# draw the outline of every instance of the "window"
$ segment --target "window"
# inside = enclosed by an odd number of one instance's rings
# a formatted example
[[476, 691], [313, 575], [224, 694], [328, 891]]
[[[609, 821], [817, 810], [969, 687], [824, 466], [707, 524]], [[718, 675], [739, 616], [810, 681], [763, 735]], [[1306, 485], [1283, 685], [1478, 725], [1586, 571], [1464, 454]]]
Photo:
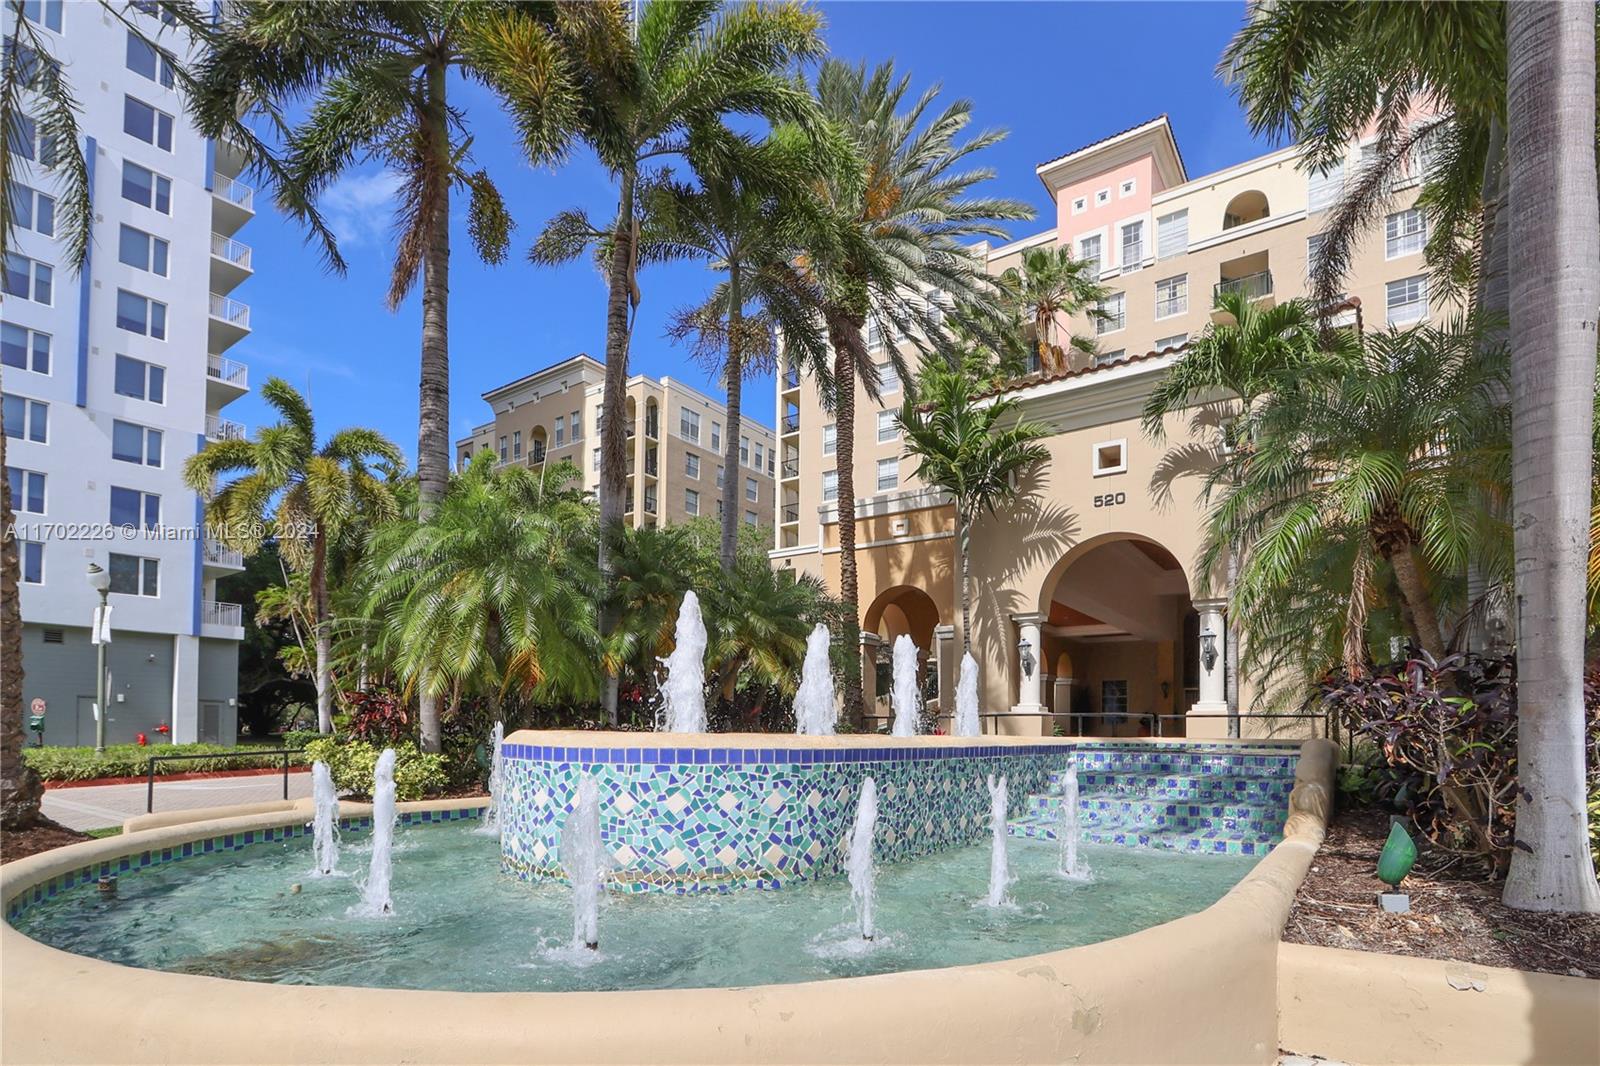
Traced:
[[42, 542], [19, 540], [22, 583], [30, 584], [43, 584], [43, 546]]
[[1088, 265], [1090, 276], [1097, 276], [1101, 270], [1102, 246], [1102, 235], [1097, 233], [1079, 238], [1077, 259]]
[[7, 473], [12, 499], [12, 506], [15, 511], [28, 513], [41, 514], [45, 513], [45, 496], [46, 474], [7, 466]]
[[721, 423], [712, 421], [710, 431], [710, 446], [713, 451], [720, 451], [722, 444], [722, 427]]
[[173, 116], [131, 96], [125, 96], [124, 107], [124, 132], [142, 141], [167, 151], [172, 152]]
[[1125, 293], [1118, 292], [1109, 296], [1099, 304], [1100, 315], [1096, 319], [1096, 331], [1098, 335], [1114, 332], [1123, 329], [1126, 324]]
[[764, 464], [764, 451], [762, 443], [758, 441], [754, 443], [754, 459], [753, 468], [759, 470], [763, 468]]
[[1417, 275], [1412, 277], [1389, 282], [1387, 286], [1387, 321], [1390, 326], [1414, 323], [1426, 317], [1428, 300], [1426, 275]]
[[701, 418], [699, 413], [685, 408], [680, 408], [680, 436], [697, 444], [700, 440], [700, 434]]
[[53, 270], [51, 266], [13, 252], [5, 254], [3, 274], [0, 278], [0, 292], [49, 306], [53, 301]]
[[1072, 201], [1071, 210], [1073, 215], [1079, 214], [1087, 210], [1087, 197], [1077, 197]]
[[1324, 172], [1307, 174], [1307, 189], [1308, 211], [1313, 212], [1324, 210], [1335, 202], [1342, 193], [1343, 177], [1343, 165], [1340, 161]]
[[716, 472], [716, 487], [720, 490], [725, 486], [725, 466], [718, 464]]
[[1156, 281], [1156, 304], [1155, 315], [1158, 319], [1186, 313], [1188, 309], [1187, 302], [1187, 274]]
[[116, 394], [156, 403], [164, 403], [164, 367], [119, 354], [115, 356], [114, 389]]
[[750, 440], [748, 436], [741, 436], [740, 443], [739, 461], [741, 465], [749, 466]]
[[759, 519], [756, 511], [750, 510], [744, 511], [744, 523], [750, 525], [757, 525]]
[[566, 419], [564, 415], [557, 415], [554, 427], [554, 442], [556, 447], [563, 447], [566, 441]]
[[759, 481], [754, 477], [745, 477], [745, 499], [753, 502], [759, 500]]
[[837, 431], [836, 423], [828, 423], [823, 426], [822, 439], [822, 451], [825, 456], [835, 454], [837, 441], [836, 437]]
[[591, 469], [597, 471], [600, 469], [601, 449], [597, 447], [592, 450]]
[[1188, 211], [1184, 209], [1157, 218], [1158, 235], [1157, 240], [1157, 258], [1164, 258], [1185, 253], [1188, 245]]
[[823, 473], [822, 484], [823, 490], [822, 497], [825, 502], [832, 502], [838, 499], [838, 473], [835, 469]]
[[503, 464], [507, 462], [509, 457], [508, 450], [508, 438], [502, 434], [498, 439], [498, 448], [499, 462]]
[[512, 434], [512, 459], [521, 458], [523, 454], [523, 446], [522, 431], [518, 430], [514, 430]]
[[1125, 438], [1097, 443], [1092, 448], [1092, 475], [1096, 477], [1127, 472], [1128, 467], [1127, 460], [1127, 442]]
[[50, 373], [51, 338], [49, 334], [31, 330], [11, 322], [2, 322], [0, 326], [0, 365], [45, 374]]
[[698, 480], [700, 476], [700, 457], [692, 453], [685, 454], [685, 475], [690, 478]]
[[1128, 708], [1128, 682], [1124, 680], [1104, 680], [1101, 689], [1101, 715], [1119, 720], [1126, 716]]
[[152, 530], [160, 525], [160, 495], [123, 487], [111, 486], [109, 522], [116, 527]]
[[767, 465], [767, 474], [771, 476], [775, 475], [776, 463], [776, 447], [771, 447], [768, 452]]
[[876, 349], [882, 346], [884, 341], [882, 327], [875, 318], [867, 323], [867, 344], [869, 349]]
[[644, 511], [649, 514], [655, 514], [657, 510], [657, 496], [654, 484], [645, 487], [644, 498]]
[[1386, 219], [1386, 259], [1392, 259], [1422, 251], [1427, 241], [1426, 221], [1421, 211], [1413, 208], [1389, 214]]
[[5, 435], [14, 439], [45, 443], [48, 437], [48, 403], [8, 394], [3, 396], [3, 412]]
[[1158, 339], [1155, 343], [1155, 351], [1161, 351], [1168, 349], [1180, 348], [1187, 343], [1189, 334], [1185, 333], [1178, 334]]
[[171, 180], [129, 161], [123, 163], [121, 190], [123, 198], [166, 215], [171, 215]]
[[899, 483], [899, 457], [893, 457], [878, 460], [876, 485], [878, 491], [884, 491], [896, 488]]
[[159, 561], [155, 559], [112, 553], [109, 557], [110, 591], [114, 593], [154, 597], [158, 596], [159, 580]]
[[8, 182], [7, 192], [14, 221], [20, 229], [31, 230], [47, 237], [53, 236], [54, 228], [55, 198], [18, 182]]
[[42, 130], [37, 120], [20, 113], [13, 113], [8, 140], [13, 151], [23, 158], [38, 162], [42, 167], [50, 168], [56, 165], [58, 158], [54, 136]]
[[687, 514], [694, 516], [699, 515], [699, 495], [698, 491], [691, 489], [685, 489], [684, 500], [684, 507]]
[[154, 0], [133, 0], [131, 7], [149, 16], [157, 17], [168, 26], [176, 24], [176, 16], [169, 10], [163, 7]]
[[877, 413], [877, 438], [880, 443], [895, 440], [900, 436], [900, 430], [897, 412], [893, 410], [882, 410]]
[[582, 440], [582, 429], [581, 412], [575, 411], [570, 414], [569, 421], [572, 440], [575, 444]]
[[716, 515], [719, 523], [725, 512], [725, 508], [723, 499], [719, 497], [716, 501]]
[[63, 4], [65, 0], [23, 0], [22, 13], [24, 18], [58, 33], [62, 31]]
[[120, 228], [119, 261], [124, 264], [162, 276], [168, 276], [169, 242], [124, 224]]
[[1122, 181], [1119, 186], [1119, 198], [1124, 198], [1132, 195], [1136, 192], [1137, 186], [1136, 178], [1130, 178]]
[[162, 467], [162, 431], [119, 420], [113, 420], [112, 457], [117, 460], [155, 467]]
[[124, 330], [158, 339], [166, 339], [166, 316], [167, 308], [165, 304], [119, 288], [117, 298], [117, 326]]
[[125, 62], [127, 69], [167, 88], [174, 87], [174, 69], [170, 59], [130, 29], [127, 34]]
[[1121, 225], [1121, 250], [1120, 263], [1123, 271], [1139, 270], [1144, 256], [1144, 224], [1143, 219]]
[[1324, 238], [1323, 234], [1319, 233], [1310, 235], [1307, 239], [1307, 275], [1309, 279], [1321, 253], [1321, 248]]
[[880, 393], [885, 394], [900, 391], [900, 381], [898, 367], [891, 361], [877, 365], [880, 385]]
[[1101, 206], [1107, 204], [1110, 199], [1110, 189], [1107, 188], [1096, 191], [1095, 195], [1095, 202], [1096, 206]]
[[1108, 366], [1120, 361], [1125, 357], [1125, 348], [1111, 351], [1094, 353], [1091, 366], [1100, 367]]

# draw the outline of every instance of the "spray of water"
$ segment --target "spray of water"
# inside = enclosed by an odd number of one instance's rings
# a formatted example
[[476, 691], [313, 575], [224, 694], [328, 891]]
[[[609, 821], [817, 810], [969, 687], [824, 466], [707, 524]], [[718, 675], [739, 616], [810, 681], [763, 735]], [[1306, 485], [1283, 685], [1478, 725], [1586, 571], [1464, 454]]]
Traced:
[[572, 810], [563, 829], [561, 841], [561, 860], [571, 886], [573, 919], [573, 947], [582, 946], [595, 951], [598, 947], [598, 916], [602, 898], [605, 863], [600, 830], [598, 788], [592, 776], [584, 775], [579, 781]]
[[685, 593], [676, 622], [675, 647], [666, 660], [668, 675], [663, 690], [666, 714], [666, 731], [674, 733], [698, 733], [707, 731], [704, 691], [704, 657], [707, 644], [707, 636], [697, 595], [691, 590]]
[[1076, 881], [1089, 881], [1092, 876], [1089, 866], [1079, 855], [1080, 830], [1079, 813], [1079, 784], [1076, 767], [1070, 764], [1061, 775], [1061, 804], [1058, 816], [1057, 832], [1060, 848], [1059, 871], [1063, 877]]
[[855, 822], [847, 841], [847, 871], [858, 928], [863, 939], [871, 942], [876, 936], [874, 912], [876, 898], [873, 841], [878, 812], [876, 788], [873, 777], [866, 777], [861, 785]]
[[978, 714], [978, 664], [969, 651], [963, 655], [955, 697], [955, 713], [953, 723], [953, 735], [963, 737], [973, 737], [981, 734], [981, 726]]
[[385, 916], [394, 913], [391, 893], [392, 856], [394, 832], [397, 823], [396, 794], [394, 775], [396, 756], [394, 749], [385, 749], [378, 758], [374, 775], [372, 852], [368, 875], [361, 887], [362, 901], [350, 909], [352, 913], [364, 916]]
[[997, 783], [993, 775], [988, 775], [987, 784], [991, 799], [991, 825], [992, 841], [989, 886], [985, 903], [990, 907], [997, 908], [1007, 905], [1007, 890], [1011, 882], [1006, 848], [1007, 834], [1007, 778], [1001, 775]]
[[909, 635], [903, 634], [896, 639], [893, 648], [893, 679], [891, 697], [894, 713], [892, 735], [898, 737], [917, 736], [921, 710], [921, 697], [917, 682], [918, 652], [916, 645]]
[[837, 707], [829, 660], [830, 634], [826, 626], [819, 623], [809, 636], [799, 685], [794, 700], [797, 735], [830, 736], [836, 733]]
[[503, 750], [504, 729], [502, 721], [496, 721], [490, 737], [491, 760], [488, 784], [489, 800], [483, 814], [478, 832], [485, 835], [502, 836], [504, 820], [504, 759]]
[[314, 809], [313, 832], [314, 876], [328, 876], [334, 874], [337, 866], [339, 844], [338, 821], [338, 796], [329, 767], [323, 761], [314, 761], [312, 769], [313, 795]]

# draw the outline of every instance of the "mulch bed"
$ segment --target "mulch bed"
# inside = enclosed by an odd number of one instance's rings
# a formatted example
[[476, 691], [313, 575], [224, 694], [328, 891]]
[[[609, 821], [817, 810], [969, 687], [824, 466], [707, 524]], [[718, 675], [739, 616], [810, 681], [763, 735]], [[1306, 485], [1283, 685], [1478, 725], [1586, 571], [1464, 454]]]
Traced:
[[8, 862], [60, 847], [90, 839], [89, 835], [65, 827], [48, 819], [41, 818], [38, 824], [26, 830], [0, 832], [0, 862]]
[[1400, 888], [1411, 896], [1410, 914], [1388, 914], [1377, 907], [1376, 894], [1385, 888], [1376, 875], [1377, 861], [1389, 831], [1389, 815], [1374, 809], [1339, 810], [1292, 907], [1283, 938], [1288, 942], [1462, 962], [1581, 977], [1600, 977], [1600, 915], [1569, 915], [1513, 910], [1500, 903], [1501, 882], [1491, 881], [1470, 860], [1426, 849]]

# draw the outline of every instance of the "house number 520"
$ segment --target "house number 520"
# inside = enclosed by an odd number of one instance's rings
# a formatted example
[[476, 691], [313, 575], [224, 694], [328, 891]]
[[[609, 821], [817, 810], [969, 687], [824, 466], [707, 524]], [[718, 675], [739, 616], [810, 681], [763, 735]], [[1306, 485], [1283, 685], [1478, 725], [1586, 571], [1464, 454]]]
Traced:
[[1093, 496], [1093, 507], [1098, 508], [1109, 507], [1121, 505], [1126, 503], [1126, 494], [1121, 492], [1098, 495]]

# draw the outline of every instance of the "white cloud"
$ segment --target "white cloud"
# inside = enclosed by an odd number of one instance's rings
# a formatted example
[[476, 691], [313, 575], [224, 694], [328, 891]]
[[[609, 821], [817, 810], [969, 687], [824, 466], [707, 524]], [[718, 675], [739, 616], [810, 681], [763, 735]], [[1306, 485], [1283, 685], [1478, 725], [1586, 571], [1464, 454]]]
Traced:
[[341, 245], [356, 246], [381, 243], [390, 233], [394, 212], [394, 199], [402, 184], [402, 176], [391, 170], [381, 170], [371, 173], [346, 175], [329, 187], [321, 198], [320, 207], [330, 228]]

